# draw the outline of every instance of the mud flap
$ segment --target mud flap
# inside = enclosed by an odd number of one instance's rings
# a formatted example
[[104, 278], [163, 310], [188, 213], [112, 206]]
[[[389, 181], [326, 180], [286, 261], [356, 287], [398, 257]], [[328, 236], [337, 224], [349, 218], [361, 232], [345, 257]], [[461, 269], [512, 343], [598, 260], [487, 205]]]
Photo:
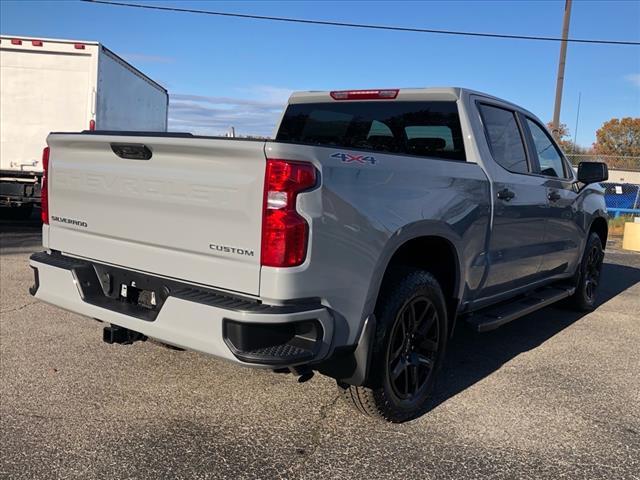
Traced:
[[375, 339], [376, 329], [376, 319], [374, 314], [370, 314], [365, 320], [357, 345], [353, 348], [340, 353], [335, 353], [333, 357], [319, 366], [318, 371], [323, 374], [331, 377], [342, 383], [357, 386], [364, 386], [367, 382], [371, 364], [372, 357], [371, 353]]

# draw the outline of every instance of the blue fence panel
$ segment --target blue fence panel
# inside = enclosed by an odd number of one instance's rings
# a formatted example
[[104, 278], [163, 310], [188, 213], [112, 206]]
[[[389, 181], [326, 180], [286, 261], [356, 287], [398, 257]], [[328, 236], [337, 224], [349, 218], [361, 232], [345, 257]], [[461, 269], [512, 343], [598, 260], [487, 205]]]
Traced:
[[617, 217], [620, 213], [640, 214], [640, 185], [621, 183], [612, 183], [608, 182], [601, 185], [605, 188], [605, 200], [608, 211], [615, 213]]

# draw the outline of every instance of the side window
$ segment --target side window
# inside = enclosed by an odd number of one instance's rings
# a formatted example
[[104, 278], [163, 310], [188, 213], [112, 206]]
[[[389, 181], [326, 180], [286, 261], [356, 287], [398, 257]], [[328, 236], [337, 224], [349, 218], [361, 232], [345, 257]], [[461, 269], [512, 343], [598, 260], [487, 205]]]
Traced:
[[528, 165], [522, 137], [516, 121], [515, 112], [496, 107], [483, 104], [479, 106], [487, 136], [494, 160], [504, 168], [509, 171], [516, 173], [529, 173]]
[[527, 117], [527, 122], [532, 138], [540, 165], [540, 173], [543, 175], [564, 178], [567, 176], [564, 168], [564, 164], [561, 156], [558, 150], [545, 130], [532, 120]]

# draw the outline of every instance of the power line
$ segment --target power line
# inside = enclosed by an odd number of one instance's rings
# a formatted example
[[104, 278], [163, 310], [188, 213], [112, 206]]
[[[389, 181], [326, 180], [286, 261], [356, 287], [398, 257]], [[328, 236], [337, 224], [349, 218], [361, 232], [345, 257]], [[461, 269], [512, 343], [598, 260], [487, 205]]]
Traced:
[[[104, 0], [81, 0], [79, 1], [90, 3], [124, 7], [173, 12], [199, 14], [228, 17], [282, 22], [317, 25], [367, 29], [406, 32], [464, 36], [509, 39], [562, 42], [563, 38], [553, 37], [517, 35], [447, 30], [429, 29], [394, 26], [352, 23], [269, 16], [223, 12], [151, 5], [115, 2]], [[566, 42], [593, 44], [616, 45], [640, 45], [640, 41], [631, 41], [584, 39], [570, 38]]]

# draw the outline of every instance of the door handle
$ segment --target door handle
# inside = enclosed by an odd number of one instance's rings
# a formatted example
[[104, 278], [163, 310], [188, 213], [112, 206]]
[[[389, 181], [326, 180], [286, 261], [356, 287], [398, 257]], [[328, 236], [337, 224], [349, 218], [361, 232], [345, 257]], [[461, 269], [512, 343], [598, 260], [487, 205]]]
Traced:
[[552, 191], [548, 193], [548, 199], [553, 202], [555, 202], [561, 199], [562, 198], [560, 194], [556, 191]]
[[509, 201], [515, 197], [515, 192], [512, 191], [506, 188], [503, 189], [497, 192], [497, 198], [505, 201]]

